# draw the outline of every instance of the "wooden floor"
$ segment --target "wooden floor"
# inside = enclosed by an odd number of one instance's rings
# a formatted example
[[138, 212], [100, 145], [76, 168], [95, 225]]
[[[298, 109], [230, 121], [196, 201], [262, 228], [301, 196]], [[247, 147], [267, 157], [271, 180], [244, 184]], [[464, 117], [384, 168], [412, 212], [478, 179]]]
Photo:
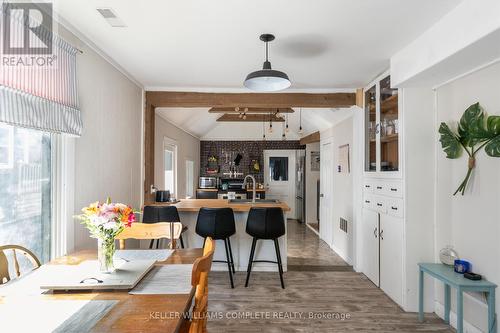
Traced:
[[[226, 332], [257, 332], [261, 333], [274, 332], [432, 332], [454, 332], [435, 315], [426, 315], [426, 323], [418, 323], [416, 313], [405, 313], [380, 290], [373, 285], [363, 274], [356, 273], [337, 255], [308, 228], [293, 221], [288, 221], [289, 261], [291, 269], [285, 275], [286, 290], [281, 289], [277, 273], [258, 272], [252, 273], [249, 288], [244, 287], [245, 273], [237, 272], [235, 278], [235, 290], [229, 287], [227, 272], [212, 272], [209, 279], [210, 286], [209, 295], [209, 309], [211, 317], [208, 324], [208, 331], [213, 333]], [[310, 316], [311, 312], [316, 318]]]

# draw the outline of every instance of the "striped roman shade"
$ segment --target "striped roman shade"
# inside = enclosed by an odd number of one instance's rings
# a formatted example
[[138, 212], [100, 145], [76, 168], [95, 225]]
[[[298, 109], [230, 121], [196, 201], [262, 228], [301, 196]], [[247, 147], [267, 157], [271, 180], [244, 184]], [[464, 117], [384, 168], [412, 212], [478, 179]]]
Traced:
[[[76, 57], [78, 50], [64, 40], [49, 28], [40, 24], [36, 38], [27, 28], [26, 12], [15, 3], [4, 4], [1, 9], [2, 13], [2, 50], [0, 66], [0, 121], [13, 125], [58, 133], [80, 136], [82, 131], [82, 120], [79, 108], [76, 73]], [[7, 34], [10, 46], [19, 48], [20, 52], [6, 52], [5, 46]], [[51, 41], [52, 51], [45, 53], [40, 53], [39, 47], [47, 45], [47, 41]], [[30, 38], [32, 48], [26, 48], [26, 42], [25, 35], [28, 31]], [[29, 26], [34, 26], [32, 20]], [[10, 23], [7, 28], [5, 22]]]

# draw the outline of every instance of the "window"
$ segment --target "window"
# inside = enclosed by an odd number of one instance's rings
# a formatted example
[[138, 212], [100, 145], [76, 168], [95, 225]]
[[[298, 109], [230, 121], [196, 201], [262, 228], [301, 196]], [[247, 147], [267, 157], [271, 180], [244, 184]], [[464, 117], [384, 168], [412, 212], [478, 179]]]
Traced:
[[50, 259], [51, 233], [51, 188], [52, 184], [51, 177], [51, 135], [45, 132], [10, 126], [1, 124], [0, 130], [0, 244], [15, 244], [23, 246], [33, 251], [43, 263]]
[[193, 198], [194, 196], [194, 162], [191, 160], [186, 160], [186, 198]]
[[13, 164], [13, 151], [14, 147], [13, 143], [14, 137], [14, 127], [4, 124], [0, 124], [0, 169], [8, 169], [12, 168]]
[[270, 179], [273, 181], [288, 181], [288, 157], [270, 157], [269, 162]]
[[176, 172], [177, 156], [176, 158], [177, 150], [177, 146], [172, 143], [165, 142], [164, 145], [164, 189], [170, 191], [171, 195], [175, 195], [176, 191]]

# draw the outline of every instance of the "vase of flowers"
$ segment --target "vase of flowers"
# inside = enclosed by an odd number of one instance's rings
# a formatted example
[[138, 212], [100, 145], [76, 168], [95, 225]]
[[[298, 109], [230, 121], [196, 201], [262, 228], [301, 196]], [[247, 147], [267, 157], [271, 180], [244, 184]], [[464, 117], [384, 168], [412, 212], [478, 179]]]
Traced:
[[111, 273], [115, 270], [113, 262], [113, 258], [115, 251], [115, 237], [122, 232], [125, 228], [130, 227], [135, 220], [135, 212], [130, 206], [119, 203], [113, 203], [112, 203], [109, 197], [105, 203], [95, 202], [82, 209], [82, 214], [76, 216], [89, 231], [92, 238], [97, 238], [98, 242], [98, 259], [101, 273]]

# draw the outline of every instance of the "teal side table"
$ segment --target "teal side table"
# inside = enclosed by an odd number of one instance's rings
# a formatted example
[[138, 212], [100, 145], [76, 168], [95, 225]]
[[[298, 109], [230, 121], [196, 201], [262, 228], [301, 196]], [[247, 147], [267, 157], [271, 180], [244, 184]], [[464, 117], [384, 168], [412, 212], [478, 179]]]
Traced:
[[424, 272], [444, 283], [444, 291], [445, 307], [444, 312], [445, 322], [449, 325], [450, 309], [450, 287], [455, 288], [457, 293], [457, 333], [463, 333], [463, 292], [471, 291], [478, 292], [483, 292], [487, 293], [488, 311], [488, 333], [496, 333], [495, 293], [497, 285], [486, 280], [474, 281], [464, 278], [462, 274], [454, 272], [453, 267], [442, 264], [432, 263], [419, 263], [419, 321], [424, 321], [424, 313], [423, 309], [424, 303]]

